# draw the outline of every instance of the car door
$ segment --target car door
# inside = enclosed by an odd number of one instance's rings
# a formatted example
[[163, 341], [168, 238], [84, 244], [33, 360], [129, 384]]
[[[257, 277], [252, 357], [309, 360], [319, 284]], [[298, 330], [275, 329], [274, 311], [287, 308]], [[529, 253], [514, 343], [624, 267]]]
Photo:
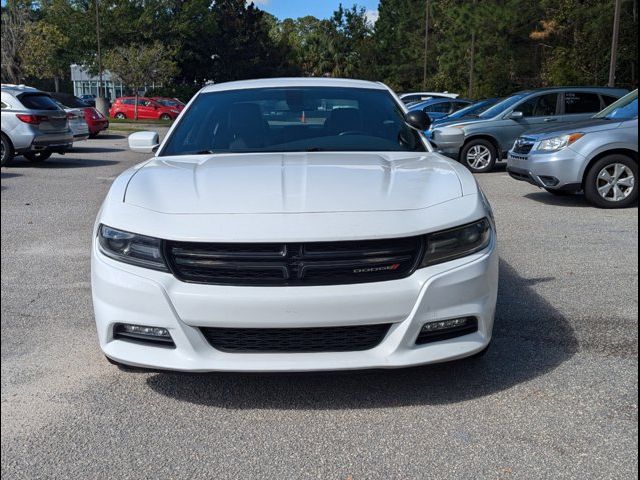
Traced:
[[560, 115], [560, 122], [565, 123], [570, 123], [588, 119], [603, 109], [604, 105], [599, 94], [595, 92], [575, 91], [566, 91], [561, 96], [561, 103], [562, 107]]
[[156, 119], [158, 116], [157, 108], [157, 104], [148, 98], [139, 98], [138, 115], [138, 119]]
[[560, 121], [560, 96], [558, 92], [551, 92], [534, 95], [525, 99], [514, 107], [512, 112], [520, 112], [522, 116], [519, 118], [514, 118], [512, 114], [508, 114], [509, 122], [496, 131], [496, 135], [499, 140], [501, 149], [505, 152], [509, 150], [517, 138], [526, 132], [532, 130], [546, 126], [554, 125]]

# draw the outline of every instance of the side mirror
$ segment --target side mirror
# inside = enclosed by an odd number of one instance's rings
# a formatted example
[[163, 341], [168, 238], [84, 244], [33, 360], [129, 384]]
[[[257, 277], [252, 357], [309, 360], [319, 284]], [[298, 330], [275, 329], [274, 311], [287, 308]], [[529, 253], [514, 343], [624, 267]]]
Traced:
[[519, 120], [523, 118], [524, 118], [524, 116], [523, 112], [519, 111], [512, 111], [508, 116], [509, 119], [515, 120]]
[[420, 131], [425, 131], [429, 129], [432, 123], [432, 122], [428, 114], [421, 110], [414, 110], [416, 111], [411, 111], [405, 114], [405, 123], [410, 126], [410, 127]]
[[129, 135], [128, 140], [129, 147], [133, 152], [148, 153], [153, 153], [159, 145], [159, 136], [157, 132], [147, 131], [143, 131], [139, 132], [136, 132]]

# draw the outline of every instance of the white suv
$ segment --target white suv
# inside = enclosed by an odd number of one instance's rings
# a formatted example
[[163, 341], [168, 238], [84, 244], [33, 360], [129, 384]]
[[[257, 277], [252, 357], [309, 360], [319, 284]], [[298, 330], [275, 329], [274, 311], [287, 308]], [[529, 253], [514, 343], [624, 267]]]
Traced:
[[67, 113], [46, 93], [31, 87], [20, 85], [1, 84], [1, 165], [5, 166], [12, 160], [15, 155], [21, 154], [31, 162], [42, 162], [49, 158], [52, 153], [64, 153], [72, 147], [73, 141], [73, 134], [69, 127]]
[[187, 371], [301, 371], [400, 367], [445, 361], [484, 353], [490, 343], [497, 295], [498, 267], [495, 231], [490, 207], [472, 175], [461, 165], [434, 152], [421, 133], [429, 123], [425, 113], [407, 113], [399, 99], [383, 84], [351, 80], [302, 78], [243, 81], [205, 87], [187, 107], [160, 146], [155, 132], [133, 133], [128, 141], [135, 151], [155, 151], [155, 157], [117, 177], [97, 217], [92, 252], [92, 288], [99, 342], [108, 359], [120, 365]]

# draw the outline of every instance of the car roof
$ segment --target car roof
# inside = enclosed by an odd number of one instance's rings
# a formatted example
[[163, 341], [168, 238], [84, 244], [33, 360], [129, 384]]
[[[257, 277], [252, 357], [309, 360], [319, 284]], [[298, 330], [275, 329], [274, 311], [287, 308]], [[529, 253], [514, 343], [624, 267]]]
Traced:
[[600, 86], [560, 86], [556, 87], [546, 87], [535, 89], [524, 90], [515, 92], [511, 95], [529, 95], [529, 94], [570, 90], [579, 91], [595, 91], [601, 93], [605, 93], [608, 91], [614, 93], [623, 93], [628, 91], [627, 89], [614, 87]]
[[46, 93], [36, 88], [21, 84], [20, 85], [12, 84], [7, 84], [3, 83], [1, 86], [1, 90], [4, 91], [16, 94], [24, 93], [28, 92], [29, 93]]
[[336, 78], [300, 77], [294, 77], [290, 78], [279, 78], [233, 81], [205, 86], [200, 92], [204, 93], [233, 90], [264, 88], [295, 87], [331, 87], [354, 88], [384, 90], [388, 90], [386, 86], [382, 83], [360, 80]]

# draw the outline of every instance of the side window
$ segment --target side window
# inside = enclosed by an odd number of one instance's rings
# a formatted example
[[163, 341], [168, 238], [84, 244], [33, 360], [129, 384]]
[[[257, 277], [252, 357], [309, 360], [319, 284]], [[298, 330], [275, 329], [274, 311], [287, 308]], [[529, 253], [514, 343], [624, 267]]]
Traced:
[[523, 113], [524, 117], [531, 117], [552, 116], [556, 115], [558, 95], [557, 93], [553, 93], [535, 97], [528, 100], [514, 109]]
[[8, 105], [3, 102], [1, 102], [1, 108], [4, 109], [8, 108]]
[[124, 99], [122, 103], [126, 105], [133, 105], [135, 104], [135, 100], [133, 99]]
[[565, 114], [577, 114], [596, 113], [601, 110], [600, 98], [598, 94], [585, 92], [566, 92], [564, 98]]
[[451, 109], [451, 103], [449, 102], [441, 102], [425, 107], [425, 112], [427, 112], [448, 113]]
[[616, 102], [619, 99], [617, 98], [612, 96], [606, 95], [602, 95], [602, 98], [604, 102], [605, 107], [607, 107], [612, 104]]

